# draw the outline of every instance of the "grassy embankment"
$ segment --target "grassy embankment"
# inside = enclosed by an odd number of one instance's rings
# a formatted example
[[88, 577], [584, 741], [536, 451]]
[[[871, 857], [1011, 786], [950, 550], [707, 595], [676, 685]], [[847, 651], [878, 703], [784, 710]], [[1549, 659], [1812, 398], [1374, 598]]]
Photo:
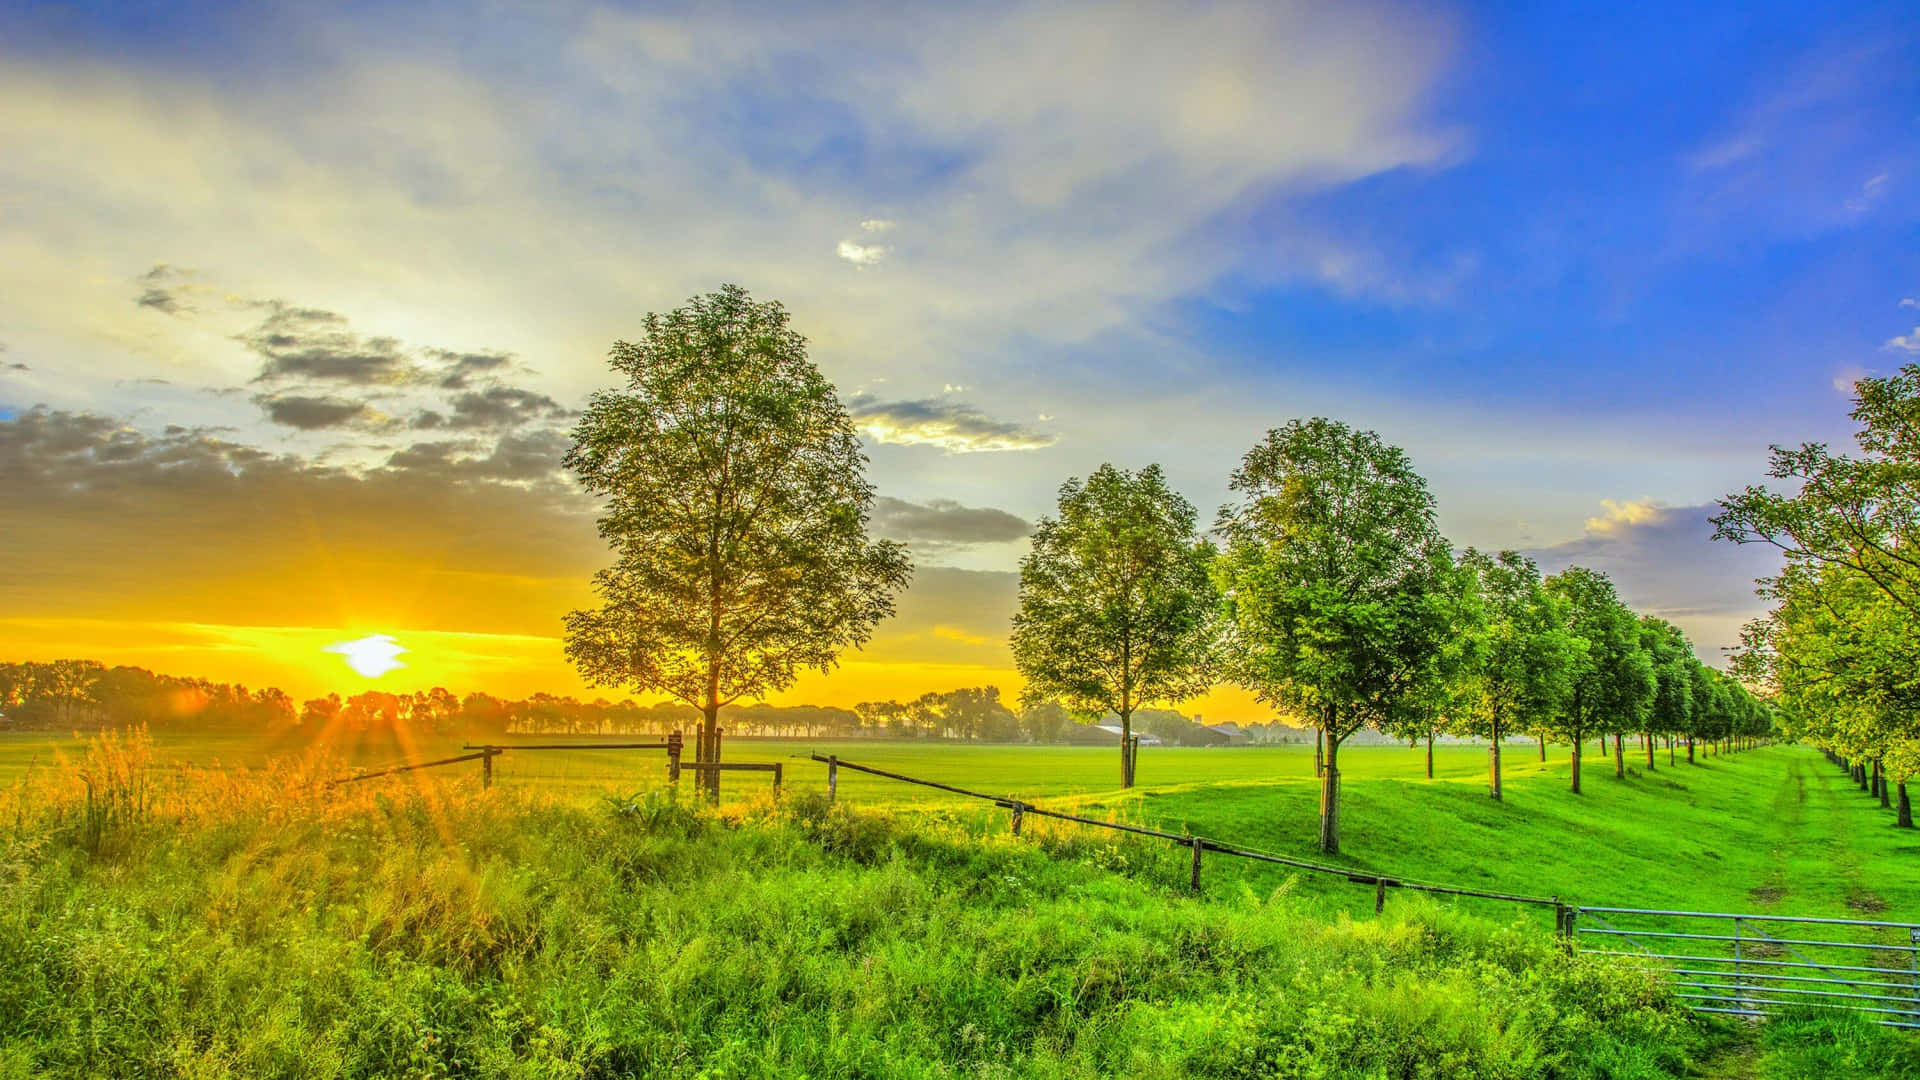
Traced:
[[[1185, 897], [1182, 853], [1061, 826], [1006, 838], [1003, 817], [932, 803], [907, 818], [825, 809], [798, 790], [782, 810], [754, 801], [714, 817], [648, 798], [611, 807], [567, 783], [560, 799], [509, 782], [483, 797], [473, 780], [381, 782], [326, 796], [288, 765], [262, 775], [148, 767], [144, 809], [107, 798], [136, 785], [102, 775], [92, 815], [71, 773], [39, 768], [0, 810], [0, 1075], [920, 1075], [994, 1071], [1039, 1075], [1677, 1075], [1715, 1039], [1637, 971], [1559, 957], [1545, 934], [1396, 896], [1385, 920], [1349, 922], [1328, 908], [1371, 905], [1361, 889], [1210, 861], [1206, 897]], [[1519, 776], [1507, 806], [1491, 806], [1476, 785], [1479, 750], [1449, 754], [1453, 782], [1353, 778], [1366, 772], [1420, 775], [1418, 755], [1386, 748], [1349, 758], [1349, 858], [1407, 875], [1575, 896], [1588, 902], [1664, 897], [1705, 907], [1889, 905], [1888, 918], [1913, 910], [1912, 846], [1815, 754], [1782, 747], [1618, 783], [1597, 769], [1587, 797], [1563, 795], [1564, 761]], [[1313, 812], [1310, 751], [1163, 751], [1158, 759], [1202, 776], [1123, 795], [1075, 792], [1111, 770], [1111, 751], [860, 746], [862, 761], [1306, 854]], [[1842, 1022], [1777, 1025], [1761, 1065], [1782, 1077], [1844, 1067], [1859, 1075], [1899, 1075], [1901, 1044]], [[841, 791], [856, 808], [903, 794], [883, 782], [848, 779]]]

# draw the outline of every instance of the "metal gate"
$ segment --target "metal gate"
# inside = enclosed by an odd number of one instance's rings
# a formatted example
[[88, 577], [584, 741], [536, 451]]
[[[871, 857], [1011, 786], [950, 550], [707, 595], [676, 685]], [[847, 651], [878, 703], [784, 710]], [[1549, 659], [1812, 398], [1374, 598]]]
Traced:
[[1762, 1017], [1790, 1006], [1812, 1005], [1866, 1012], [1883, 1025], [1920, 1030], [1920, 924], [1866, 920], [1581, 906], [1570, 913], [1579, 951], [1645, 956], [1672, 979], [1680, 997], [1698, 1012]]

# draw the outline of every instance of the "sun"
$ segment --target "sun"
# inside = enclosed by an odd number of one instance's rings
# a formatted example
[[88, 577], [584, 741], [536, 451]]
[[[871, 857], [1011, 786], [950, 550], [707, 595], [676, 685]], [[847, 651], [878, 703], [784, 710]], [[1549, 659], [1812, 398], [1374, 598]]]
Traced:
[[324, 651], [341, 655], [349, 667], [364, 677], [377, 678], [395, 669], [408, 666], [396, 658], [409, 650], [399, 644], [391, 634], [373, 634], [359, 639], [331, 644], [324, 647]]

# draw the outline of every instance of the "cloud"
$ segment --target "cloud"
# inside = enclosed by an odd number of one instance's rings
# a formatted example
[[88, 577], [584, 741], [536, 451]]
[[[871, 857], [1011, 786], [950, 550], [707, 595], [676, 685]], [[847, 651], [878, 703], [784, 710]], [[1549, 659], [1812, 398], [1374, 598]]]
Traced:
[[416, 443], [394, 452], [387, 460], [387, 470], [418, 476], [438, 477], [457, 482], [482, 481], [549, 484], [561, 490], [571, 490], [558, 476], [570, 439], [559, 432], [544, 429], [503, 434], [486, 453], [477, 452], [475, 443], [463, 441], [431, 441]]
[[865, 220], [860, 223], [860, 228], [864, 231], [874, 233], [886, 232], [894, 229], [897, 223], [891, 220], [874, 218]]
[[955, 545], [1010, 542], [1025, 538], [1031, 531], [1032, 525], [1024, 519], [1002, 510], [988, 507], [969, 507], [951, 499], [934, 499], [919, 503], [883, 496], [876, 500], [871, 521], [872, 531], [881, 536], [911, 542], [930, 542], [940, 545]]
[[1882, 347], [1887, 350], [1905, 352], [1911, 354], [1920, 354], [1920, 327], [1916, 327], [1913, 331], [1908, 334], [1896, 336], [1890, 339]]
[[188, 274], [165, 264], [157, 264], [138, 279], [143, 288], [136, 302], [136, 306], [155, 310], [168, 315], [175, 315], [184, 310], [189, 310], [180, 297], [184, 287], [183, 279]]
[[882, 245], [865, 245], [847, 240], [841, 240], [836, 249], [839, 257], [858, 266], [868, 266], [876, 264], [885, 258], [892, 248]]
[[1899, 303], [1898, 307], [1905, 308], [1920, 308], [1920, 298], [1903, 298]]
[[604, 548], [593, 532], [592, 504], [558, 470], [563, 447], [550, 432], [513, 433], [493, 443], [413, 447], [375, 468], [344, 468], [246, 445], [215, 432], [175, 425], [151, 432], [99, 414], [36, 408], [0, 423], [0, 563], [17, 571], [0, 577], [0, 608], [19, 613], [57, 612], [65, 616], [176, 619], [189, 610], [197, 621], [255, 625], [338, 625], [369, 619], [481, 632], [556, 633], [558, 615], [583, 598], [587, 577], [604, 559]]
[[1754, 579], [1778, 573], [1781, 561], [1772, 549], [1713, 540], [1709, 517], [1720, 510], [1716, 504], [1667, 507], [1646, 500], [1602, 501], [1605, 512], [1590, 519], [1583, 538], [1527, 552], [1549, 574], [1577, 564], [1609, 574], [1625, 602], [1639, 612], [1666, 617], [1688, 631], [1704, 659], [1717, 659], [1722, 648], [1736, 644], [1739, 625], [1766, 610], [1754, 593]]
[[1911, 96], [1911, 53], [1898, 35], [1874, 34], [1858, 26], [1811, 40], [1799, 56], [1765, 71], [1759, 88], [1722, 130], [1680, 159], [1689, 176], [1683, 216], [1691, 229], [1742, 234], [1815, 235], [1829, 229], [1855, 227], [1870, 215], [1910, 202], [1910, 192], [1899, 193], [1895, 177], [1911, 175], [1916, 156], [1907, 142], [1889, 136], [1911, 122], [1900, 104]]
[[368, 402], [331, 397], [285, 396], [261, 395], [254, 399], [263, 409], [272, 423], [304, 430], [315, 430], [345, 426], [356, 421], [369, 419], [373, 414]]
[[1856, 383], [1870, 374], [1866, 369], [1853, 365], [1849, 365], [1841, 370], [1831, 381], [1831, 385], [1837, 392], [1850, 396], [1854, 394]]
[[290, 305], [278, 300], [265, 302], [270, 314], [240, 339], [265, 361], [255, 381], [299, 379], [364, 386], [391, 385], [418, 381], [418, 370], [396, 338], [385, 336], [363, 336], [350, 330], [346, 318], [331, 311]]
[[461, 393], [452, 399], [452, 414], [446, 425], [454, 430], [511, 428], [535, 421], [560, 421], [575, 414], [545, 394], [508, 386], [492, 386], [483, 391]]
[[1667, 508], [1655, 502], [1643, 500], [1623, 500], [1601, 499], [1604, 514], [1589, 518], [1586, 522], [1586, 530], [1591, 534], [1606, 536], [1616, 535], [1638, 526], [1647, 525], [1658, 525], [1668, 518]]
[[498, 352], [461, 353], [440, 349], [429, 349], [425, 352], [445, 370], [439, 377], [436, 385], [444, 389], [466, 389], [475, 377], [496, 374], [507, 368], [513, 360], [511, 353]]
[[1021, 424], [993, 419], [967, 403], [942, 399], [882, 401], [869, 394], [855, 394], [846, 404], [857, 428], [878, 443], [937, 446], [951, 453], [963, 453], [1038, 449], [1054, 445], [1059, 436], [1030, 429]]

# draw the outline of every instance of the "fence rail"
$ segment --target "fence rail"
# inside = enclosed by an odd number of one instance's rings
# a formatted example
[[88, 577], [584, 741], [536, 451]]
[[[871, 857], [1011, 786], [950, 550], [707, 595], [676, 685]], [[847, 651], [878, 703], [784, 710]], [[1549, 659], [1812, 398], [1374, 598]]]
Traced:
[[828, 765], [828, 798], [837, 797], [838, 770], [845, 769], [986, 801], [1010, 811], [1012, 832], [1019, 836], [1024, 818], [1030, 815], [1165, 840], [1191, 849], [1190, 889], [1199, 891], [1203, 853], [1209, 852], [1341, 877], [1352, 883], [1375, 886], [1375, 912], [1383, 910], [1387, 889], [1402, 889], [1555, 908], [1557, 932], [1569, 933], [1569, 906], [1556, 897], [1533, 896], [1414, 881], [1352, 868], [1319, 863], [1189, 834], [1180, 834], [1046, 809], [1025, 800], [985, 793], [843, 760], [836, 755], [811, 754], [811, 760]]

